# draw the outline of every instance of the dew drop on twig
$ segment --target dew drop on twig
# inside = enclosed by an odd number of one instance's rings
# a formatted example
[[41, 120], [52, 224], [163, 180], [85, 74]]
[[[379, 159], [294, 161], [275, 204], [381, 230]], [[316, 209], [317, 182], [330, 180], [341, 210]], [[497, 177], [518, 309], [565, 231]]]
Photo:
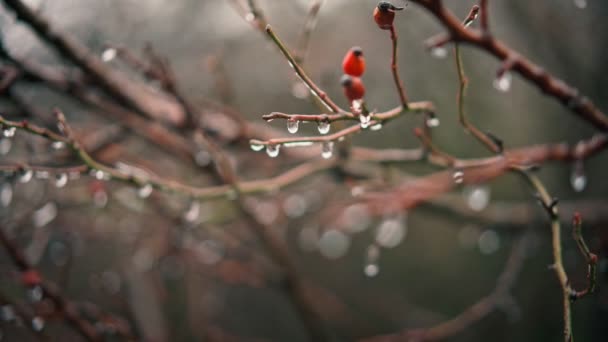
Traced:
[[367, 129], [370, 125], [371, 119], [371, 115], [359, 115], [359, 119], [361, 128], [363, 129]]
[[333, 155], [333, 151], [334, 143], [331, 141], [327, 141], [322, 143], [322, 158], [326, 159], [330, 159]]
[[153, 186], [150, 184], [145, 184], [145, 185], [139, 188], [137, 193], [139, 197], [143, 199], [147, 198], [152, 194], [153, 190]]
[[468, 206], [474, 211], [481, 211], [485, 209], [488, 205], [490, 201], [490, 189], [485, 186], [471, 186], [473, 187], [468, 187], [463, 190], [463, 195], [466, 201]]
[[102, 52], [101, 57], [102, 61], [107, 63], [110, 62], [114, 59], [115, 59], [118, 53], [118, 51], [114, 48], [108, 48]]
[[65, 148], [65, 143], [61, 141], [56, 141], [52, 143], [51, 146], [54, 150], [60, 150], [64, 148]]
[[58, 188], [62, 188], [67, 184], [68, 180], [68, 175], [65, 173], [60, 173], [55, 176], [55, 186]]
[[20, 183], [28, 183], [33, 177], [33, 171], [29, 169], [25, 170], [23, 170], [18, 179]]
[[582, 192], [586, 188], [587, 182], [587, 177], [584, 170], [583, 163], [580, 161], [578, 161], [574, 164], [570, 179], [572, 188], [577, 192]]
[[426, 121], [426, 123], [427, 127], [434, 128], [439, 126], [440, 124], [440, 119], [434, 116], [430, 116]]
[[274, 158], [278, 156], [280, 151], [280, 146], [282, 145], [267, 145], [266, 148], [266, 152], [269, 157]]
[[320, 121], [318, 124], [318, 129], [319, 133], [324, 135], [329, 133], [331, 126], [329, 122], [330, 121]]
[[458, 184], [462, 184], [464, 181], [464, 172], [460, 170], [458, 170], [454, 172], [452, 176], [455, 183]]
[[512, 76], [510, 72], [504, 72], [501, 76], [496, 78], [493, 82], [493, 85], [495, 89], [501, 92], [507, 92], [511, 89], [512, 81]]
[[14, 127], [8, 127], [3, 130], [3, 136], [6, 138], [10, 138], [14, 137], [14, 136], [16, 132], [16, 128]]
[[442, 46], [435, 46], [437, 47], [432, 47], [430, 51], [431, 56], [438, 59], [442, 59], [446, 57], [447, 57], [448, 52], [446, 48]]
[[264, 145], [263, 144], [251, 143], [250, 142], [250, 146], [252, 150], [257, 152], [260, 151], [264, 149]]
[[380, 122], [370, 127], [370, 130], [373, 131], [378, 131], [382, 129], [383, 127], [382, 122], [381, 124]]
[[377, 276], [379, 272], [379, 267], [377, 263], [375, 262], [366, 262], [365, 266], [364, 267], [364, 272], [366, 276], [371, 278]]
[[287, 129], [289, 133], [294, 134], [298, 132], [299, 126], [299, 121], [297, 120], [293, 120], [289, 119], [288, 121], [287, 119]]

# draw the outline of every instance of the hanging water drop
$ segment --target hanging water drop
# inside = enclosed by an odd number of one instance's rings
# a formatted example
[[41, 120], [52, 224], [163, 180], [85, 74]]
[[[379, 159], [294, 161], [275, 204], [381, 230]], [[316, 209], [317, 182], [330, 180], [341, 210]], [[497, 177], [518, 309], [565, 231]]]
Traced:
[[456, 184], [462, 184], [464, 181], [464, 172], [460, 170], [458, 170], [454, 172], [452, 176], [453, 176], [453, 179]]
[[25, 170], [24, 169], [18, 179], [20, 183], [28, 183], [33, 177], [33, 171], [29, 169]]
[[488, 205], [490, 201], [490, 188], [483, 186], [475, 186], [473, 187], [468, 187], [463, 190], [463, 195], [468, 205], [472, 210], [477, 211], [481, 211], [485, 209]]
[[7, 138], [13, 138], [16, 132], [16, 128], [14, 127], [8, 127], [3, 130], [3, 136]]
[[330, 132], [330, 125], [329, 121], [323, 120], [325, 121], [320, 121], [318, 124], [318, 130], [320, 134], [324, 135]]
[[364, 272], [366, 276], [371, 278], [377, 276], [379, 272], [379, 268], [378, 264], [374, 262], [369, 262], [371, 263], [366, 263], [364, 268]]
[[266, 152], [269, 157], [274, 158], [278, 156], [279, 155], [280, 145], [267, 145], [266, 148]]
[[51, 146], [54, 150], [60, 150], [64, 148], [65, 147], [65, 143], [61, 141], [56, 141], [52, 143]]
[[334, 144], [332, 141], [327, 141], [329, 142], [323, 142], [322, 147], [322, 158], [326, 159], [330, 159], [331, 158], [333, 154], [333, 150]]
[[152, 194], [153, 190], [153, 186], [150, 184], [146, 184], [138, 189], [138, 196], [143, 199], [147, 198]]
[[299, 126], [299, 121], [297, 120], [293, 120], [289, 119], [288, 121], [287, 119], [287, 129], [289, 133], [294, 134], [298, 132]]
[[92, 170], [91, 172], [94, 177], [98, 180], [104, 180], [105, 178], [106, 177], [104, 172], [100, 170]]
[[105, 50], [102, 53], [101, 57], [102, 61], [107, 63], [112, 61], [117, 56], [118, 52], [115, 48], [109, 48]]
[[434, 116], [430, 116], [426, 121], [426, 123], [427, 127], [434, 128], [439, 126], [440, 124], [440, 119]]
[[447, 49], [445, 47], [441, 46], [435, 46], [437, 47], [432, 47], [430, 51], [432, 57], [439, 59], [442, 59], [446, 57], [448, 53]]
[[68, 180], [68, 175], [65, 173], [60, 173], [55, 176], [55, 185], [57, 188], [61, 188], [65, 186], [67, 184]]
[[382, 129], [383, 126], [381, 122], [378, 123], [370, 127], [370, 130], [374, 131], [378, 131]]
[[587, 178], [584, 169], [582, 161], [578, 161], [574, 164], [570, 179], [572, 188], [577, 192], [582, 192], [586, 188], [587, 182]]
[[360, 125], [362, 129], [367, 129], [370, 125], [371, 119], [371, 115], [359, 115]]
[[507, 92], [510, 90], [512, 82], [512, 76], [510, 72], [505, 72], [499, 77], [498, 77], [493, 81], [493, 85], [495, 89], [501, 92]]
[[262, 144], [255, 143], [251, 142], [250, 145], [250, 146], [252, 150], [257, 152], [262, 150], [263, 148], [264, 150], [264, 145]]

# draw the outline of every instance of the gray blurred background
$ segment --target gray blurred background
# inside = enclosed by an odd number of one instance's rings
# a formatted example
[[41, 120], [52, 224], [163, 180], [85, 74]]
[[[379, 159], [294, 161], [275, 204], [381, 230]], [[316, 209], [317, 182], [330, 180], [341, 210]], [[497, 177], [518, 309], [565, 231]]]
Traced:
[[[45, 275], [61, 284], [67, 296], [79, 301], [88, 301], [128, 319], [138, 334], [150, 341], [228, 340], [227, 333], [235, 340], [305, 341], [301, 326], [279, 288], [275, 266], [267, 260], [228, 203], [221, 202], [201, 203], [195, 222], [178, 223], [168, 218], [189, 211], [190, 202], [164, 194], [155, 200], [171, 214], [163, 218], [163, 213], [121, 184], [108, 182], [109, 203], [101, 209], [90, 202], [90, 180], [85, 177], [59, 190], [41, 180], [13, 185], [13, 200], [0, 209], [1, 219], [28, 249], [38, 250], [37, 264]], [[444, 198], [466, 206], [473, 193], [489, 199], [489, 206], [527, 205], [536, 219], [525, 225], [510, 224], [508, 217], [497, 223], [476, 220], [424, 205], [400, 216], [404, 238], [395, 248], [381, 248], [377, 274], [366, 274], [366, 256], [381, 220], [374, 220], [360, 233], [344, 232], [340, 239], [349, 246], [319, 246], [318, 236], [324, 236], [339, 213], [326, 212], [324, 208], [348, 199], [350, 190], [327, 174], [317, 175], [278, 193], [258, 198], [259, 210], [285, 237], [303, 275], [327, 291], [317, 295], [327, 323], [339, 341], [431, 325], [454, 316], [493, 290], [515, 236], [526, 234], [530, 251], [509, 299], [487, 317], [450, 341], [553, 341], [562, 338], [560, 289], [552, 271], [549, 225], [526, 185], [511, 174], [480, 187], [460, 189]], [[139, 52], [148, 42], [171, 62], [183, 91], [195, 103], [226, 100], [247, 119], [264, 124], [261, 115], [275, 111], [290, 113], [318, 113], [318, 109], [306, 98], [295, 96], [302, 92], [292, 72], [275, 46], [241, 17], [229, 1], [93, 0], [28, 1], [57, 25], [101, 55], [105, 43], [120, 44]], [[589, 0], [584, 10], [571, 0], [531, 1], [491, 1], [491, 28], [494, 34], [521, 53], [579, 89], [604, 110], [608, 109], [607, 70], [608, 2]], [[574, 142], [593, 135], [594, 129], [516, 75], [510, 90], [504, 94], [491, 87], [499, 62], [482, 52], [466, 46], [463, 50], [464, 65], [470, 80], [466, 107], [472, 122], [502, 138], [507, 148], [550, 142]], [[346, 106], [339, 84], [342, 56], [351, 46], [362, 46], [368, 65], [365, 80], [368, 107], [384, 111], [398, 104], [389, 67], [390, 41], [387, 32], [379, 30], [370, 17], [376, 0], [324, 0], [304, 64], [310, 76], [342, 106]], [[411, 99], [434, 101], [441, 124], [433, 134], [437, 146], [461, 158], [486, 156], [488, 152], [458, 125], [456, 99], [458, 83], [451, 47], [446, 58], [434, 58], [425, 50], [424, 41], [442, 30], [438, 23], [422, 9], [412, 4], [395, 20], [400, 39], [400, 71]], [[572, 165], [547, 163], [539, 174], [552, 194], [567, 203], [602, 202], [608, 199], [607, 160], [604, 152], [586, 162], [587, 189], [576, 193], [570, 183]], [[600, 265], [599, 292], [573, 305], [574, 334], [579, 341], [605, 341], [607, 337], [608, 305], [605, 254]], [[210, 181], [132, 135], [120, 141], [135, 164], [141, 162], [157, 173], [201, 186]], [[0, 5], [0, 28], [10, 52], [53, 66], [63, 62], [24, 25], [15, 23], [12, 13]], [[309, 0], [259, 0], [258, 5], [271, 25], [289, 47], [295, 47], [308, 10]], [[87, 128], [112, 124], [71, 99], [49, 92], [44, 87], [24, 84], [18, 91], [43, 111], [59, 104], [76, 127]], [[354, 137], [354, 145], [382, 148], [411, 148], [419, 144], [411, 131], [421, 121], [409, 115], [385, 126], [381, 132], [365, 132]], [[296, 162], [281, 157], [271, 162], [264, 153], [242, 152], [243, 146], [230, 146], [241, 179], [270, 177]], [[575, 286], [584, 286], [586, 269], [566, 226], [564, 230], [564, 262]], [[2, 161], [36, 161], [23, 133], [16, 138], [9, 154], [0, 156]], [[30, 215], [52, 202], [58, 210], [50, 222], [38, 227], [35, 221], [17, 225], [17, 217]], [[605, 221], [584, 227], [592, 251], [607, 247]], [[222, 98], [209, 63], [220, 61], [233, 96]], [[386, 166], [388, 172], [424, 175], [437, 169], [420, 163]], [[464, 17], [475, 1], [444, 1], [457, 15]], [[3, 326], [5, 340], [15, 341], [30, 337], [21, 330]], [[59, 323], [48, 322], [49, 329], [70, 335]], [[117, 59], [111, 64], [138, 77]], [[8, 274], [9, 262], [2, 257], [2, 277]], [[17, 287], [3, 284], [4, 291], [19, 295]], [[277, 119], [268, 125], [284, 130], [284, 122]], [[302, 127], [302, 133], [317, 134], [312, 126]], [[334, 254], [318, 248], [341, 249]]]

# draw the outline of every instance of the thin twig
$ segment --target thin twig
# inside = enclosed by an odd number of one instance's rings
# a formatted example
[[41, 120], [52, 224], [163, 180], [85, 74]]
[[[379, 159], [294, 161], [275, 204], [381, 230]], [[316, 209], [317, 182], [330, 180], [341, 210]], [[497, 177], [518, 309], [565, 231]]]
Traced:
[[401, 105], [404, 109], [408, 110], [408, 99], [405, 92], [405, 89], [399, 75], [397, 58], [398, 38], [397, 33], [394, 25], [391, 25], [390, 30], [390, 36], [392, 43], [392, 48], [391, 69], [394, 80], [399, 96]]
[[588, 282], [588, 286], [584, 289], [580, 291], [575, 291], [570, 299], [573, 301], [583, 297], [586, 295], [594, 292], [596, 287], [597, 265], [598, 258], [596, 254], [592, 253], [588, 247], [582, 235], [582, 218], [580, 213], [576, 212], [573, 219], [573, 237], [580, 251], [588, 265], [588, 270], [587, 274]]

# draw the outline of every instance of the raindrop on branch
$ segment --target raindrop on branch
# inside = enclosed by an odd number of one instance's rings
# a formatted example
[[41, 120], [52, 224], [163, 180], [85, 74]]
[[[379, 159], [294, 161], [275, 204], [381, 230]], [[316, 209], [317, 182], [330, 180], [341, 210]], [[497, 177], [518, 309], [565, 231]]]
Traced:
[[504, 72], [501, 76], [496, 78], [493, 82], [493, 85], [495, 89], [501, 92], [507, 92], [511, 89], [512, 81], [512, 76], [510, 72]]
[[359, 114], [360, 125], [362, 129], [366, 129], [370, 126], [371, 120], [371, 115], [365, 115], [361, 114], [360, 116]]
[[111, 60], [115, 59], [118, 53], [118, 51], [114, 48], [109, 48], [105, 50], [102, 53], [101, 57], [102, 61], [107, 63], [113, 61]]
[[25, 170], [24, 169], [18, 179], [20, 183], [28, 183], [33, 177], [33, 171], [29, 169]]
[[586, 187], [587, 183], [587, 179], [582, 161], [577, 161], [573, 166], [573, 168], [570, 179], [571, 185], [573, 189], [577, 192], [583, 192]]
[[139, 188], [137, 193], [140, 198], [145, 199], [149, 197], [152, 194], [153, 190], [153, 186], [150, 184], [145, 184], [145, 185]]
[[56, 141], [51, 144], [52, 149], [56, 150], [60, 150], [64, 148], [65, 148], [66, 144], [64, 142], [60, 141]]
[[287, 119], [287, 129], [289, 133], [294, 134], [298, 132], [299, 126], [299, 121], [297, 120], [293, 120], [289, 119], [288, 121]]
[[327, 141], [322, 143], [322, 158], [326, 159], [330, 159], [331, 158], [333, 154], [333, 150], [334, 144], [332, 141]]
[[366, 276], [371, 278], [377, 276], [379, 272], [379, 267], [377, 263], [373, 262], [368, 262], [370, 263], [366, 263], [364, 268], [364, 272]]
[[280, 146], [282, 145], [267, 145], [266, 148], [266, 152], [269, 157], [274, 158], [278, 156], [280, 151]]
[[318, 127], [317, 127], [320, 134], [324, 135], [329, 133], [331, 126], [329, 122], [330, 121], [321, 121], [318, 123]]
[[62, 188], [67, 184], [68, 180], [68, 175], [65, 173], [60, 173], [55, 176], [55, 186], [58, 188]]
[[460, 170], [458, 170], [454, 172], [452, 176], [455, 183], [458, 184], [462, 184], [464, 181], [464, 172]]
[[377, 131], [381, 130], [383, 126], [380, 122], [370, 127], [370, 130], [373, 131]]
[[3, 130], [3, 136], [6, 138], [10, 138], [14, 137], [14, 136], [16, 132], [16, 128], [14, 127], [8, 127]]
[[426, 123], [427, 127], [434, 128], [438, 127], [440, 124], [440, 119], [434, 116], [430, 116], [426, 121]]
[[264, 149], [264, 145], [263, 144], [251, 143], [250, 142], [250, 146], [252, 150], [257, 152], [260, 151]]
[[446, 57], [447, 57], [448, 52], [446, 48], [442, 46], [435, 46], [437, 47], [432, 47], [430, 51], [431, 56], [438, 59], [443, 59]]

